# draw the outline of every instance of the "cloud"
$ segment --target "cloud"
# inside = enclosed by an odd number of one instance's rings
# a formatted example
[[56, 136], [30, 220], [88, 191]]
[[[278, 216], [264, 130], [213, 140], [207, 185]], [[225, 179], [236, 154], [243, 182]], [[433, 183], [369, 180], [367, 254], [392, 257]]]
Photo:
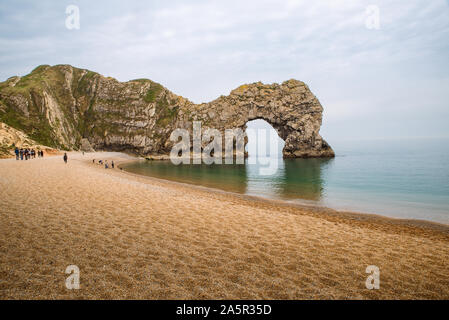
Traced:
[[[96, 2], [81, 0], [68, 2], [38, 1], [1, 1], [0, 6], [0, 78], [5, 79], [16, 74], [26, 74], [39, 64], [67, 63], [94, 70], [122, 81], [144, 77], [158, 81], [172, 90], [197, 102], [209, 101], [222, 94], [227, 94], [242, 83], [260, 81], [271, 83], [293, 78], [306, 81], [325, 107], [324, 131], [333, 136], [349, 136], [359, 129], [354, 123], [362, 123], [361, 127], [370, 128], [371, 119], [380, 119], [388, 113], [406, 133], [408, 123], [426, 113], [426, 120], [432, 112], [439, 115], [447, 111], [449, 64], [449, 7], [446, 0], [414, 0], [410, 1], [388, 0], [365, 1], [353, 0], [329, 0], [313, 1], [295, 0], [277, 1], [271, 0], [249, 1], [126, 1]], [[79, 5], [81, 15], [81, 30], [67, 30], [64, 26], [65, 8], [69, 4]], [[370, 30], [365, 27], [366, 7], [374, 4], [380, 8], [380, 30]], [[405, 112], [408, 121], [399, 124], [400, 115]], [[449, 129], [442, 128], [438, 134], [449, 135]], [[385, 136], [394, 124], [385, 125]], [[435, 126], [430, 119], [424, 127]]]

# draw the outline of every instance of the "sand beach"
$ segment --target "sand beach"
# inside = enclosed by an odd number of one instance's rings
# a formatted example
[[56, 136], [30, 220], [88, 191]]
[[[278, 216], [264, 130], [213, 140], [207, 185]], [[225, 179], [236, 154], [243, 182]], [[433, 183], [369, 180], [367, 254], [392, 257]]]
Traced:
[[[422, 221], [390, 219], [374, 215], [339, 212], [329, 209], [297, 206], [280, 201], [267, 200], [126, 173], [118, 168], [120, 164], [133, 159], [125, 154], [103, 152], [99, 153], [69, 153], [69, 161], [65, 165], [60, 155], [25, 161], [10, 159], [0, 160], [0, 299], [449, 299], [449, 226]], [[68, 290], [65, 285], [66, 267], [76, 264], [80, 270], [80, 290]], [[380, 268], [380, 289], [368, 290], [365, 285], [367, 277], [366, 268], [372, 264]], [[117, 168], [105, 170], [103, 166], [92, 163], [92, 159], [114, 160]]]

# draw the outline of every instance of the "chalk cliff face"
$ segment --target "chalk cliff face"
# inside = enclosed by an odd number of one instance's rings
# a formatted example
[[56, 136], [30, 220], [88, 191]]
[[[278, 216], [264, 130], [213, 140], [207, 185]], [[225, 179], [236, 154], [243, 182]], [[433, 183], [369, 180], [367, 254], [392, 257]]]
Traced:
[[221, 97], [209, 103], [195, 104], [184, 98], [176, 95], [157, 83], [146, 79], [140, 79], [122, 83], [88, 70], [80, 69], [68, 65], [40, 66], [24, 77], [13, 77], [0, 84], [0, 121], [26, 133], [30, 138], [44, 145], [63, 149], [104, 150], [123, 151], [143, 155], [168, 155], [173, 144], [169, 138], [172, 131], [177, 128], [184, 128], [192, 131], [192, 121], [201, 121], [203, 128], [215, 128], [221, 130], [239, 128], [245, 129], [247, 121], [255, 119], [263, 119], [270, 123], [286, 143], [283, 151], [284, 157], [334, 157], [334, 152], [319, 134], [323, 109], [318, 100], [304, 83], [296, 80], [290, 80], [280, 84], [267, 85], [260, 83], [244, 85], [232, 91], [230, 95]]

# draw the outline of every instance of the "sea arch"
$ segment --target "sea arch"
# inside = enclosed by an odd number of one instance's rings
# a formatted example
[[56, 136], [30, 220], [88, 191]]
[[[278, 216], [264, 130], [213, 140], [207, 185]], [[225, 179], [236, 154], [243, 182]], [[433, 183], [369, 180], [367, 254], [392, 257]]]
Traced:
[[195, 120], [200, 120], [207, 126], [223, 130], [231, 128], [239, 128], [245, 131], [248, 122], [257, 119], [265, 120], [277, 131], [280, 138], [286, 142], [282, 152], [284, 158], [335, 157], [334, 151], [319, 133], [322, 122], [322, 116], [323, 108], [318, 100], [305, 83], [297, 80], [290, 80], [280, 84], [264, 84], [260, 82], [242, 86], [232, 91], [229, 96], [223, 96], [209, 103], [196, 106], [201, 113]]

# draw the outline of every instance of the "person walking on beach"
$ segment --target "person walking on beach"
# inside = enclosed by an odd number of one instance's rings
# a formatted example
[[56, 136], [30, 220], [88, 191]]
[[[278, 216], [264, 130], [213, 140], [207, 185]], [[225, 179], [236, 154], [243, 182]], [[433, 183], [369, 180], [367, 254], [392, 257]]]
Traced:
[[105, 159], [105, 169], [108, 169], [109, 168], [108, 163], [107, 159], [106, 161]]
[[16, 160], [19, 160], [19, 150], [16, 146], [15, 150]]
[[64, 153], [63, 159], [66, 164], [68, 159], [67, 153]]
[[115, 167], [114, 162], [115, 161], [112, 161], [111, 164], [111, 168], [114, 169], [114, 165]]
[[22, 147], [19, 151], [20, 159], [23, 160], [24, 151]]
[[35, 151], [33, 148], [31, 151], [31, 158], [34, 159], [35, 159], [35, 154], [36, 156]]

